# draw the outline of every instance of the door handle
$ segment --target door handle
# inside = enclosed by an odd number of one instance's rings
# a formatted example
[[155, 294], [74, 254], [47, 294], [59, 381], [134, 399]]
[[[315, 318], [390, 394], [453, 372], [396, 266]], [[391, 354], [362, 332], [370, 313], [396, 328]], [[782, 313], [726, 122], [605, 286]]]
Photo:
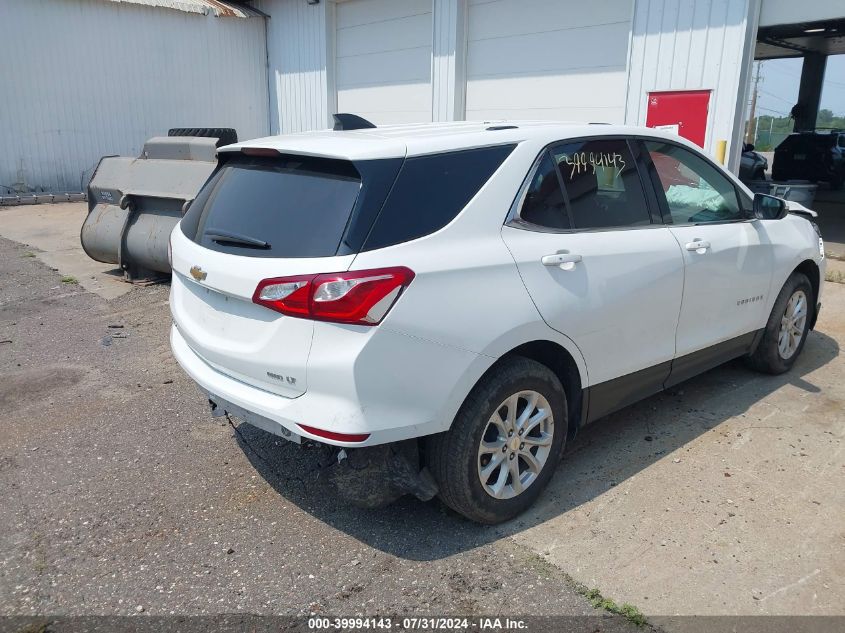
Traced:
[[711, 247], [710, 243], [707, 241], [700, 240], [696, 240], [685, 244], [686, 250], [691, 251], [695, 251], [702, 254]]
[[575, 264], [582, 261], [582, 256], [577, 254], [565, 253], [556, 253], [554, 254], [546, 255], [541, 258], [541, 261], [543, 265], [551, 267], [557, 266], [564, 270], [572, 270], [575, 266]]

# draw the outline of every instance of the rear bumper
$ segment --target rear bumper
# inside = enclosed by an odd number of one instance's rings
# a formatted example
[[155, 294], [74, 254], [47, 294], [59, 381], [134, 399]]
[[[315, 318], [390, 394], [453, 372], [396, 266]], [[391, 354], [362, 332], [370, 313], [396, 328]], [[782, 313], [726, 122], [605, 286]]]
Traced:
[[[308, 365], [309, 386], [305, 393], [295, 398], [288, 398], [262, 390], [235, 379], [215, 369], [194, 352], [174, 323], [171, 329], [170, 341], [173, 354], [183, 369], [206, 392], [261, 418], [260, 428], [286, 438], [291, 434], [342, 447], [370, 446], [414, 438], [447, 430], [457, 410], [476, 379], [493, 360], [487, 357], [403, 335], [381, 327], [371, 336], [360, 338], [360, 344], [344, 350], [332, 340], [331, 330], [341, 336], [344, 331], [328, 324], [317, 324], [330, 331], [315, 338]], [[308, 433], [299, 424], [339, 433], [370, 435], [364, 442], [349, 442], [330, 440]]]

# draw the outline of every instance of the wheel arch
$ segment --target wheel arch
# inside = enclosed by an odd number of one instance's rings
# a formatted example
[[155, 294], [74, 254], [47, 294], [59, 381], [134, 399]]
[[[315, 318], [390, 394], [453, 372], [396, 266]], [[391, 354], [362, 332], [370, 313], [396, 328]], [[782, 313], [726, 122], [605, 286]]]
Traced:
[[810, 306], [812, 310], [812, 314], [810, 322], [810, 329], [814, 329], [818, 313], [816, 304], [819, 298], [821, 279], [820, 270], [815, 261], [808, 259], [801, 262], [789, 275], [799, 272], [805, 275], [809, 280], [813, 291], [814, 299], [813, 304]]
[[570, 439], [574, 436], [581, 425], [584, 404], [584, 387], [578, 365], [568, 350], [560, 344], [550, 340], [535, 340], [520, 345], [514, 348], [501, 357], [497, 363], [513, 357], [522, 357], [531, 359], [547, 367], [557, 376], [564, 388], [567, 402], [567, 434]]

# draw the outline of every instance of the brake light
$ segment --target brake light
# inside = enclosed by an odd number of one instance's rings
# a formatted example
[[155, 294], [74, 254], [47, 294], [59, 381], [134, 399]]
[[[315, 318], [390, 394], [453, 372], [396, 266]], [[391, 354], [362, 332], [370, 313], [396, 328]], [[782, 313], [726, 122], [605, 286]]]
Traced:
[[240, 150], [242, 154], [250, 156], [265, 157], [277, 157], [281, 154], [278, 150], [270, 148], [257, 148], [245, 147]]
[[379, 324], [414, 277], [413, 271], [404, 267], [386, 268], [348, 272], [265, 279], [259, 283], [253, 296], [253, 302], [290, 316], [350, 324], [373, 325]]

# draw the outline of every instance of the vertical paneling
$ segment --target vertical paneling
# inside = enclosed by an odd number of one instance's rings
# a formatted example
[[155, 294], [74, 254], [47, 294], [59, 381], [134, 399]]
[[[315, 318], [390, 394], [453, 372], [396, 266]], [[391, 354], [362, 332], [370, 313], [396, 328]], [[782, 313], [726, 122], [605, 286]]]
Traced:
[[623, 121], [627, 73], [626, 69], [633, 0], [617, 0], [587, 3], [580, 0], [469, 0], [467, 33], [466, 84], [466, 118], [473, 119], [519, 118], [619, 122]]
[[431, 121], [432, 113], [432, 0], [355, 0], [336, 4], [336, 80], [338, 110], [362, 115], [378, 124]]
[[165, 134], [170, 127], [233, 127], [244, 140], [268, 133], [268, 110], [264, 18], [219, 18], [172, 10], [96, 0], [28, 0], [24, 2], [0, 2], [0, 41], [2, 45], [0, 80], [0, 185], [13, 186], [19, 182], [36, 191], [80, 191], [101, 156], [109, 154], [137, 155], [147, 137]]
[[437, 121], [463, 120], [465, 116], [465, 100], [466, 30], [467, 4], [466, 0], [434, 0], [433, 7], [432, 91], [432, 120]]
[[652, 91], [685, 90], [702, 89], [711, 91], [705, 149], [712, 153], [718, 140], [723, 139], [729, 141], [729, 156], [734, 156], [740, 128], [747, 85], [747, 68], [751, 61], [756, 20], [759, 4], [758, 0], [684, 0], [670, 2], [663, 0], [636, 0], [634, 13], [625, 122], [643, 126], [646, 120], [647, 94]]
[[331, 67], [327, 69], [327, 61], [332, 62], [334, 2], [327, 0], [313, 6], [302, 0], [259, 0], [253, 5], [270, 16], [267, 27], [267, 41], [270, 79], [271, 125], [273, 134], [298, 132], [316, 129], [324, 129], [329, 126], [334, 102]]

